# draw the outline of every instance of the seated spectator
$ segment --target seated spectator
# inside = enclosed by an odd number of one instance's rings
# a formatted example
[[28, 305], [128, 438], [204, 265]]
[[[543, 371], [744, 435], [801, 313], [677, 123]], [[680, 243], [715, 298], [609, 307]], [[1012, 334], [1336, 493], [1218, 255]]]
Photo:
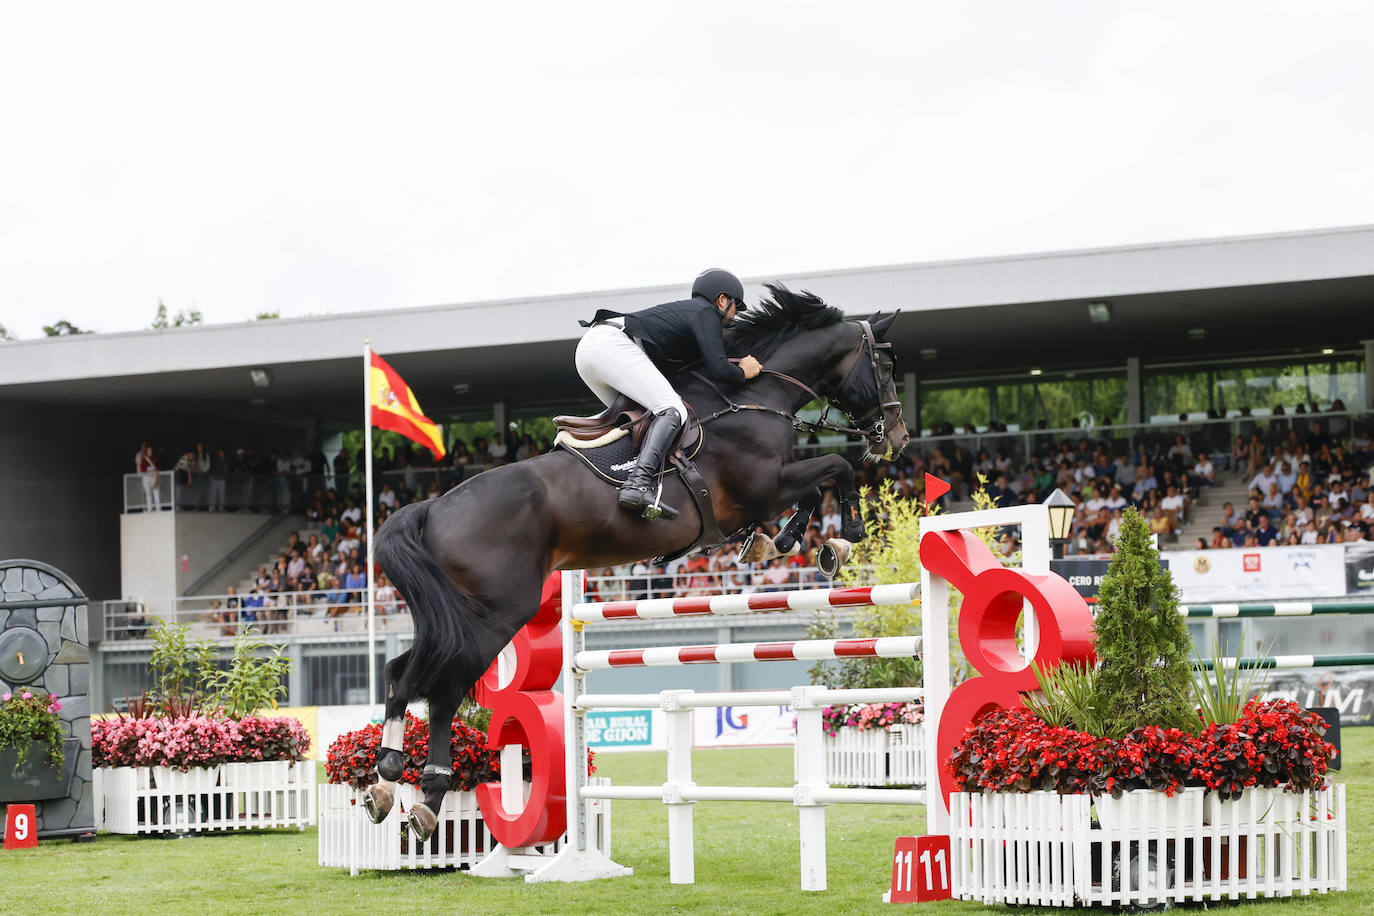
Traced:
[[1255, 539], [1258, 546], [1266, 547], [1274, 544], [1278, 538], [1278, 532], [1271, 524], [1269, 516], [1266, 514], [1260, 516], [1258, 526], [1252, 535]]
[[347, 522], [353, 525], [360, 525], [363, 517], [363, 511], [352, 497], [347, 500], [347, 508], [340, 514], [340, 522]]
[[245, 628], [250, 628], [262, 622], [261, 616], [265, 608], [267, 599], [261, 586], [255, 586], [250, 594], [242, 599], [240, 619]]
[[1147, 466], [1143, 464], [1137, 467], [1136, 482], [1132, 492], [1133, 500], [1138, 504], [1143, 504], [1147, 493], [1157, 488], [1158, 484], [1153, 471]]
[[[378, 573], [374, 598], [375, 613], [382, 616], [393, 615], [397, 612], [397, 591], [391, 584], [384, 573]], [[599, 598], [587, 598], [592, 601], [600, 600]]]
[[1230, 455], [1228, 467], [1235, 475], [1240, 476], [1245, 465], [1248, 460], [1249, 448], [1243, 436], [1236, 436]]
[[1215, 468], [1205, 452], [1199, 452], [1188, 478], [1189, 484], [1194, 488], [1209, 487], [1214, 485], [1214, 478]]
[[1198, 537], [1195, 542], [1195, 549], [1201, 550], [1205, 550], [1209, 548], [1209, 544], [1206, 538], [1202, 537]]
[[1222, 527], [1218, 526], [1213, 528], [1213, 535], [1210, 544], [1211, 548], [1218, 549], [1229, 548], [1233, 546], [1231, 537], [1225, 533]]
[[1185, 496], [1179, 492], [1177, 486], [1170, 484], [1167, 489], [1166, 496], [1161, 499], [1160, 507], [1171, 519], [1175, 531], [1179, 528], [1186, 517], [1187, 501]]
[[1279, 462], [1275, 479], [1281, 494], [1291, 501], [1294, 487], [1297, 479], [1297, 475], [1291, 463], [1287, 460], [1283, 460]]
[[1272, 520], [1276, 520], [1281, 516], [1286, 505], [1286, 501], [1279, 489], [1278, 482], [1270, 483], [1268, 492], [1260, 502], [1261, 506]]
[[390, 483], [383, 483], [381, 491], [378, 495], [377, 500], [379, 507], [383, 507], [390, 510], [396, 508], [397, 504], [397, 495]]
[[1270, 485], [1277, 482], [1272, 463], [1266, 461], [1261, 467], [1260, 471], [1252, 477], [1248, 486], [1250, 490], [1261, 498], [1268, 494]]
[[1161, 539], [1168, 537], [1172, 533], [1173, 527], [1170, 518], [1166, 516], [1161, 508], [1156, 507], [1150, 514], [1149, 519], [1150, 531]]
[[1104, 504], [1109, 511], [1118, 512], [1128, 506], [1129, 502], [1123, 494], [1122, 487], [1120, 484], [1114, 484], [1111, 488]]
[[1166, 457], [1171, 465], [1176, 468], [1181, 469], [1193, 463], [1193, 457], [1191, 448], [1182, 434], [1175, 434], [1174, 442], [1167, 452]]

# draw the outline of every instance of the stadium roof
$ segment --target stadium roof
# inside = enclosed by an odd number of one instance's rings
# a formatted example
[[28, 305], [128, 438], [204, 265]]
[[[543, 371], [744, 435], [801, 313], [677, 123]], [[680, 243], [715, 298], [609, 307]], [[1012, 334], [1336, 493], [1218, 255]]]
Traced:
[[[901, 371], [916, 371], [923, 381], [1024, 371], [1028, 368], [1118, 366], [1131, 355], [1149, 363], [1281, 355], [1327, 347], [1346, 349], [1374, 335], [1374, 225], [1312, 231], [830, 271], [754, 279], [746, 285], [750, 300], [762, 294], [764, 279], [811, 290], [853, 315], [902, 308], [893, 336]], [[440, 419], [503, 400], [513, 407], [560, 407], [588, 399], [572, 366], [572, 352], [581, 331], [576, 321], [603, 307], [630, 311], [686, 295], [687, 280], [668, 286], [158, 330], [39, 339], [0, 344], [0, 400], [160, 407], [227, 412], [287, 409], [338, 420], [356, 416], [361, 386], [360, 356], [365, 338], [406, 377], [430, 415]], [[1094, 323], [1086, 306], [1096, 301], [1109, 304], [1110, 320]], [[268, 368], [272, 385], [255, 388], [248, 371]]]

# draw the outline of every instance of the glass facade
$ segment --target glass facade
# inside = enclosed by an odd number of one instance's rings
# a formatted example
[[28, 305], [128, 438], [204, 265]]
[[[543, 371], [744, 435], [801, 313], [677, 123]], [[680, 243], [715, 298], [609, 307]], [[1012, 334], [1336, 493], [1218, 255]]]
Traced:
[[1226, 366], [1204, 369], [1185, 367], [1146, 371], [1144, 382], [1145, 417], [1152, 421], [1161, 422], [1176, 418], [1185, 411], [1193, 419], [1203, 418], [1210, 410], [1223, 417], [1247, 407], [1255, 416], [1269, 416], [1280, 406], [1285, 414], [1293, 414], [1299, 405], [1317, 404], [1320, 410], [1327, 411], [1338, 401], [1348, 410], [1362, 410], [1369, 406], [1365, 383], [1363, 359], [1340, 355], [1277, 363]]

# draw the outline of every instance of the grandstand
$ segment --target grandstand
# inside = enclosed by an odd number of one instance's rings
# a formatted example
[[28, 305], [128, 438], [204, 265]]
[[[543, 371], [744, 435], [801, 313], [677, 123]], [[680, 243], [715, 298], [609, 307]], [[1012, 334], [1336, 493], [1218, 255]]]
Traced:
[[[1158, 512], [1162, 546], [1185, 551], [1223, 527], [1241, 547], [1260, 523], [1246, 518], [1243, 532], [1222, 515], [1226, 501], [1244, 512], [1259, 458], [1289, 454], [1293, 435], [1310, 461], [1301, 508], [1288, 485], [1281, 508], [1264, 511], [1281, 539], [1295, 533], [1301, 546], [1358, 545], [1368, 534], [1370, 393], [1374, 390], [1374, 226], [795, 275], [779, 278], [857, 314], [902, 307], [893, 335], [908, 426], [921, 432], [902, 461], [863, 469], [869, 480], [889, 478], [915, 496], [927, 469], [956, 482], [951, 508], [964, 508], [981, 469], [1003, 502], [1044, 498], [1047, 483], [1075, 494], [1083, 509], [1070, 554], [1109, 550], [1110, 513], [1099, 521], [1088, 504], [1117, 501], [1103, 481], [1123, 482], [1121, 498]], [[32, 556], [65, 568], [93, 597], [108, 600], [98, 695], [105, 704], [140, 685], [151, 618], [175, 614], [208, 636], [225, 639], [244, 622], [227, 613], [255, 589], [258, 567], [273, 569], [294, 532], [306, 543], [358, 508], [360, 475], [346, 442], [362, 420], [357, 380], [364, 337], [405, 376], [431, 416], [463, 441], [462, 462], [427, 460], [427, 453], [397, 451], [377, 477], [398, 504], [441, 491], [490, 465], [536, 452], [549, 414], [594, 409], [572, 370], [578, 320], [601, 307], [635, 309], [682, 294], [678, 286], [238, 324], [0, 343], [0, 556]], [[285, 581], [258, 621], [298, 659], [291, 701], [317, 703], [365, 700], [357, 605], [344, 574], [313, 590]], [[712, 576], [739, 585], [797, 583], [813, 575], [805, 563], [758, 571], [733, 570], [726, 551], [693, 568], [610, 570], [604, 589], [710, 588]], [[407, 640], [408, 622], [399, 606], [384, 626], [378, 656], [395, 655]], [[805, 621], [783, 616], [733, 640], [794, 637]], [[133, 456], [152, 445], [157, 484], [145, 491]], [[1192, 462], [1205, 451], [1215, 467], [1212, 485], [1197, 480]], [[339, 571], [342, 531], [330, 532], [331, 554], [323, 564]], [[801, 441], [802, 450], [853, 448], [844, 440]], [[1137, 498], [1140, 460], [1157, 480]]]

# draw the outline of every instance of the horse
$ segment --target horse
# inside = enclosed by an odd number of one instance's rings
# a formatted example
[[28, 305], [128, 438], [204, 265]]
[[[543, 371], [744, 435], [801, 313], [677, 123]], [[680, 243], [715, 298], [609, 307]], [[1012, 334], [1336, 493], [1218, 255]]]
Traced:
[[842, 502], [842, 538], [859, 540], [864, 532], [853, 467], [843, 455], [831, 454], [796, 460], [793, 456], [795, 412], [819, 397], [848, 417], [851, 427], [828, 426], [864, 436], [869, 460], [899, 453], [909, 440], [894, 382], [895, 364], [886, 335], [897, 313], [855, 321], [809, 292], [796, 293], [779, 284], [767, 286], [771, 294], [725, 329], [726, 352], [735, 358], [751, 353], [765, 365], [764, 373], [742, 385], [721, 387], [688, 367], [670, 379], [700, 419], [702, 439], [694, 460], [707, 487], [716, 525], [707, 527], [678, 473], [664, 478], [663, 499], [683, 510], [676, 520], [648, 520], [619, 508], [616, 489], [596, 477], [575, 454], [559, 449], [474, 476], [439, 497], [408, 505], [393, 513], [376, 534], [375, 558], [411, 609], [415, 630], [412, 648], [386, 663], [385, 720], [375, 782], [363, 800], [373, 822], [384, 820], [394, 804], [395, 782], [403, 772], [403, 720], [407, 703], [424, 697], [429, 703], [430, 731], [427, 760], [420, 783], [425, 799], [407, 813], [420, 842], [432, 833], [451, 774], [451, 723], [459, 705], [507, 643], [537, 613], [542, 585], [554, 570], [602, 567], [677, 553], [694, 546], [705, 531], [735, 532], [778, 517], [794, 503], [800, 508], [769, 548], [770, 555], [787, 552], [802, 535], [821, 498], [820, 486], [833, 479]]

